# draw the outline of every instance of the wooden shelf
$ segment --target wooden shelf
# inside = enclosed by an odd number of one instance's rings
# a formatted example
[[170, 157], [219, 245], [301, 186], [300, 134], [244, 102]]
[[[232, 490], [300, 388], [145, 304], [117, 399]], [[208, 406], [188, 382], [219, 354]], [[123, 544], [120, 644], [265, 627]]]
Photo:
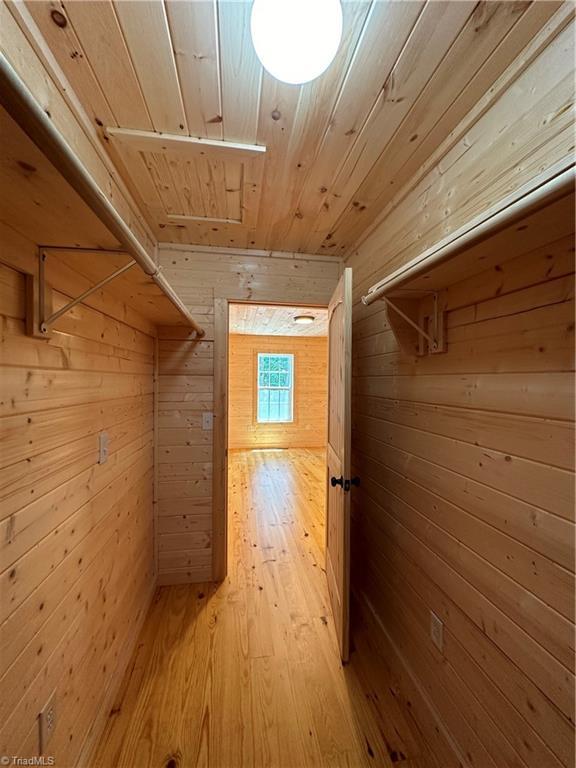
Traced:
[[[0, 168], [2, 179], [0, 186], [0, 199], [3, 221], [26, 238], [49, 249], [52, 260], [62, 262], [93, 282], [97, 282], [116, 269], [130, 261], [130, 255], [120, 251], [121, 245], [58, 171], [2, 107], [0, 111], [0, 130], [3, 140], [3, 154]], [[178, 325], [186, 322], [183, 316], [153, 280], [138, 267], [127, 272], [115, 283], [110, 283], [108, 290], [130, 308], [155, 325]], [[11, 265], [5, 253], [3, 261]]]
[[567, 222], [572, 222], [574, 209], [574, 166], [556, 175], [537, 188], [526, 192], [518, 191], [465, 226], [372, 286], [362, 300], [366, 306], [380, 299], [387, 304], [389, 322], [402, 350], [411, 355], [433, 354], [446, 351], [445, 324], [445, 295], [449, 286], [492, 268], [499, 270], [502, 264], [549, 242], [551, 229], [560, 237], [566, 234]]

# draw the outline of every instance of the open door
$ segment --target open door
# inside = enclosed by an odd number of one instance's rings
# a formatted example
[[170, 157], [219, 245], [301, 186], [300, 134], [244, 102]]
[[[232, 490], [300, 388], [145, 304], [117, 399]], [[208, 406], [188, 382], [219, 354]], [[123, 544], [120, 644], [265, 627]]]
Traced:
[[329, 351], [328, 374], [328, 405], [326, 567], [329, 594], [342, 661], [347, 661], [349, 654], [349, 601], [350, 579], [350, 490], [352, 483], [350, 476], [351, 430], [351, 366], [352, 286], [352, 269], [346, 267], [330, 302], [328, 310], [328, 343]]
[[227, 299], [215, 298], [214, 303], [214, 340], [213, 359], [214, 381], [213, 410], [214, 415], [213, 428], [213, 471], [212, 494], [212, 579], [219, 582], [224, 580], [227, 574], [228, 550], [227, 501], [228, 473], [228, 333], [229, 311]]

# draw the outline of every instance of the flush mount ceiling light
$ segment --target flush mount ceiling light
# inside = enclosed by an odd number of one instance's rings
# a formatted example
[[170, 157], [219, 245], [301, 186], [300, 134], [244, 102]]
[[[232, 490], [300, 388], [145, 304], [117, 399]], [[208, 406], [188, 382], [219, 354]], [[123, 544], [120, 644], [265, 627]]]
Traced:
[[298, 324], [308, 324], [312, 323], [315, 319], [316, 318], [312, 315], [298, 315], [294, 317], [294, 322]]
[[251, 33], [255, 51], [264, 68], [275, 78], [288, 84], [303, 84], [316, 78], [326, 70], [336, 55], [342, 36], [342, 10], [340, 0], [254, 0], [251, 16]]

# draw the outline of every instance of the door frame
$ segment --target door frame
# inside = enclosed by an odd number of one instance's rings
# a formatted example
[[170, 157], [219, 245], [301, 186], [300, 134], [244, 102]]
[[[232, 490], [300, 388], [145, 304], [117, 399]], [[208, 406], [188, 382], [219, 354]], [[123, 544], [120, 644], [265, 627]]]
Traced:
[[327, 305], [320, 304], [268, 300], [251, 300], [215, 298], [214, 302], [213, 397], [213, 445], [212, 458], [213, 466], [212, 489], [212, 581], [222, 582], [227, 577], [228, 557], [228, 390], [229, 385], [228, 368], [229, 308], [230, 304], [248, 304], [262, 306], [300, 306], [304, 308], [327, 309]]
[[228, 550], [228, 487], [227, 477], [228, 451], [228, 346], [229, 324], [229, 299], [215, 298], [214, 303], [213, 398], [213, 467], [212, 490], [212, 577], [214, 581], [223, 581], [227, 574]]

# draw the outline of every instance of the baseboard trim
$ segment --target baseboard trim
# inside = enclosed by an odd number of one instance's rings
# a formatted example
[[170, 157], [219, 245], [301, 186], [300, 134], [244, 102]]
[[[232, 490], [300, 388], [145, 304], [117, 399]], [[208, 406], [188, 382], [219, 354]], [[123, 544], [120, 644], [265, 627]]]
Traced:
[[109, 685], [105, 690], [98, 711], [99, 713], [85, 737], [75, 768], [90, 768], [94, 763], [94, 754], [99, 744], [100, 738], [104, 731], [112, 705], [119, 691], [131, 658], [134, 652], [146, 619], [148, 617], [157, 588], [156, 579], [152, 578], [145, 601], [145, 607], [118, 659], [114, 672], [111, 676]]
[[[391, 652], [393, 657], [390, 661], [391, 665], [396, 667], [399, 673], [397, 677], [408, 681], [408, 687], [412, 689], [411, 696], [406, 696], [410, 691], [404, 690], [402, 699], [418, 697], [421, 705], [427, 712], [436, 729], [441, 735], [454, 754], [454, 762], [463, 766], [469, 766], [470, 764], [441, 719], [428, 694], [412, 671], [397, 645], [393, 640], [379, 616], [373, 604], [366, 594], [360, 590], [353, 590], [353, 597], [363, 621], [365, 621], [380, 633], [381, 639], [376, 640], [377, 644], [382, 646], [382, 639], [385, 645], [385, 654], [388, 658]], [[410, 715], [416, 722], [428, 745], [431, 749], [430, 741], [426, 736], [426, 728], [423, 722], [418, 722], [417, 707], [410, 706]]]

